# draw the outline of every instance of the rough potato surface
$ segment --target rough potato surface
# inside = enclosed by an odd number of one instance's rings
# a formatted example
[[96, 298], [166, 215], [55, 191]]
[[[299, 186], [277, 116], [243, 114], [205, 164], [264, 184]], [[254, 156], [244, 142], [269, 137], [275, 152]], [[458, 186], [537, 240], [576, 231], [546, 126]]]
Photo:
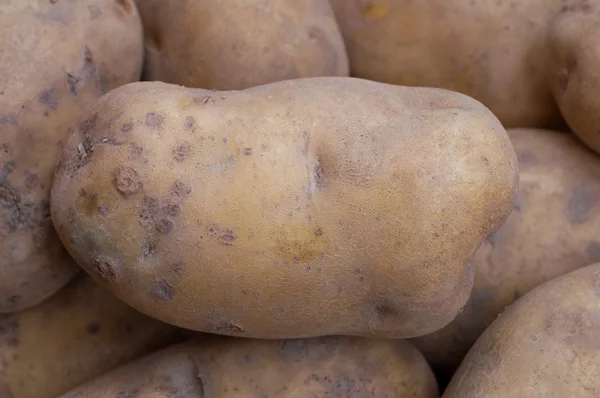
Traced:
[[86, 106], [111, 89], [139, 78], [143, 53], [141, 24], [133, 0], [86, 0], [76, 1], [20, 0], [16, 1], [0, 1], [0, 313], [14, 312], [37, 304], [56, 292], [76, 274], [78, 268], [68, 255], [54, 232], [50, 216], [49, 195], [53, 174], [69, 129], [83, 113]]
[[600, 336], [598, 332], [600, 316], [600, 264], [594, 264], [562, 276], [536, 288], [518, 300], [494, 321], [468, 353], [443, 396], [444, 398], [507, 397], [556, 398], [569, 397], [600, 397], [600, 382], [598, 378], [600, 363]]
[[482, 104], [460, 94], [434, 89], [407, 88], [343, 77], [323, 77], [279, 82], [242, 91], [215, 92], [160, 83], [134, 83], [112, 91], [94, 105], [67, 143], [52, 192], [52, 212], [60, 237], [79, 264], [117, 296], [140, 311], [170, 323], [200, 331], [248, 337], [285, 338], [340, 334], [401, 338], [433, 332], [451, 321], [466, 301], [474, 279], [469, 260], [480, 242], [503, 223], [510, 212], [518, 178], [516, 158], [508, 137], [496, 118]]
[[475, 268], [475, 281], [471, 296], [463, 310], [454, 321], [441, 330], [413, 341], [440, 375], [451, 376], [475, 341], [504, 309], [532, 288], [578, 268], [600, 261], [600, 158], [580, 143], [574, 135], [553, 131], [529, 129], [507, 130], [518, 156], [520, 177], [519, 193], [511, 214], [505, 224], [482, 244], [475, 254], [472, 262]]
[[64, 395], [59, 398], [92, 398], [140, 396], [158, 398], [182, 397], [215, 398], [243, 397], [252, 398], [274, 397], [281, 398], [312, 397], [334, 397], [357, 398], [367, 397], [390, 398], [406, 397], [423, 398], [435, 398], [439, 396], [435, 379], [427, 363], [419, 352], [406, 341], [392, 341], [337, 337], [300, 340], [259, 340], [222, 338], [216, 337], [174, 346], [140, 360], [121, 367]]
[[145, 37], [145, 79], [208, 89], [235, 90], [288, 79], [319, 76], [349, 76], [349, 63], [344, 43], [329, 0], [141, 0], [137, 2], [144, 23]]
[[140, 314], [110, 295], [83, 272], [46, 302], [16, 314], [0, 317], [0, 398], [54, 398], [124, 363], [179, 341], [185, 337], [176, 328]]

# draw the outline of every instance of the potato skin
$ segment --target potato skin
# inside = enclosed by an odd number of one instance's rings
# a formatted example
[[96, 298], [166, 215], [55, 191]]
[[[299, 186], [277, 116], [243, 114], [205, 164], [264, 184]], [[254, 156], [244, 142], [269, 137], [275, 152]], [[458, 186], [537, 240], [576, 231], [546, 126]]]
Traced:
[[54, 398], [124, 363], [185, 339], [184, 333], [172, 326], [160, 322], [139, 313], [110, 295], [88, 276], [82, 272], [61, 291], [40, 305], [0, 319], [0, 397], [39, 398]]
[[482, 104], [460, 94], [434, 89], [406, 88], [344, 77], [323, 77], [280, 82], [235, 92], [215, 92], [160, 83], [134, 83], [112, 91], [94, 105], [66, 145], [52, 192], [51, 207], [59, 235], [78, 263], [117, 296], [140, 311], [167, 322], [198, 331], [257, 338], [290, 338], [340, 334], [401, 338], [426, 334], [449, 323], [467, 300], [474, 276], [468, 261], [479, 244], [504, 221], [510, 211], [518, 178], [516, 158], [508, 137], [496, 118]]
[[600, 384], [598, 380], [600, 357], [600, 335], [597, 330], [600, 317], [600, 264], [596, 263], [564, 275], [534, 289], [515, 302], [490, 325], [470, 350], [444, 394], [444, 398], [495, 397], [600, 397]]
[[0, 5], [0, 163], [0, 313], [14, 312], [38, 304], [61, 288], [80, 270], [67, 254], [54, 231], [50, 217], [49, 195], [53, 174], [61, 152], [62, 140], [66, 138], [69, 127], [76, 122], [86, 106], [110, 89], [139, 78], [143, 53], [141, 24], [132, 0], [116, 1], [110, 0], [55, 1], [39, 0], [4, 1]]
[[427, 363], [419, 352], [406, 341], [378, 340], [344, 337], [329, 337], [301, 340], [259, 340], [216, 337], [200, 342], [193, 341], [169, 348], [115, 370], [72, 391], [60, 398], [84, 398], [124, 396], [136, 390], [137, 396], [222, 398], [235, 396], [251, 398], [274, 397], [338, 397], [356, 398], [368, 396], [383, 398], [409, 397], [422, 398], [434, 398], [439, 396], [435, 379]]
[[137, 3], [144, 23], [146, 56], [144, 76], [146, 80], [155, 80], [192, 87], [222, 90], [235, 90], [288, 79], [319, 76], [349, 76], [349, 63], [342, 37], [328, 0], [144, 0]]
[[444, 328], [429, 335], [416, 338], [413, 342], [424, 354], [439, 376], [448, 377], [452, 375], [470, 348], [481, 334], [507, 306], [534, 287], [581, 267], [600, 261], [600, 243], [597, 239], [600, 235], [600, 160], [598, 156], [582, 145], [575, 136], [555, 131], [528, 129], [507, 130], [519, 159], [520, 182], [519, 193], [513, 210], [505, 224], [482, 244], [475, 254], [472, 262], [475, 268], [475, 280], [470, 299], [456, 319]]

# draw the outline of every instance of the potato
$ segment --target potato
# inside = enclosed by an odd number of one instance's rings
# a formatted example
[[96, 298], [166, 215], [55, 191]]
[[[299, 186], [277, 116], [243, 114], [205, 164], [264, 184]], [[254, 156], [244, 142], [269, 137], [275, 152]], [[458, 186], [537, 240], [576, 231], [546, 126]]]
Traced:
[[0, 318], [0, 398], [54, 398], [126, 362], [181, 340], [184, 336], [175, 328], [140, 314], [111, 296], [97, 285], [89, 276], [81, 273], [61, 291], [42, 304], [19, 313]]
[[518, 178], [516, 159], [510, 140], [496, 118], [478, 102], [459, 94], [435, 89], [406, 88], [344, 77], [319, 77], [279, 82], [235, 92], [215, 92], [160, 83], [134, 83], [112, 91], [91, 107], [66, 145], [52, 190], [51, 207], [59, 235], [78, 263], [119, 298], [152, 317], [193, 330], [256, 338], [293, 338], [340, 334], [401, 338], [429, 333], [449, 323], [467, 300], [474, 276], [468, 261], [481, 241], [504, 221], [510, 211]]
[[125, 397], [132, 396], [157, 397], [201, 397], [205, 398], [246, 397], [250, 398], [277, 397], [341, 397], [354, 398], [365, 397], [392, 398], [403, 397], [430, 398], [439, 396], [435, 379], [427, 363], [419, 352], [406, 341], [376, 340], [342, 337], [329, 337], [304, 340], [257, 340], [216, 337], [212, 340], [187, 343], [171, 347], [108, 373], [62, 396], [61, 398]]
[[414, 344], [423, 352], [438, 374], [451, 376], [478, 337], [504, 309], [522, 295], [538, 285], [581, 267], [600, 261], [600, 159], [581, 144], [574, 136], [553, 131], [526, 129], [508, 130], [519, 160], [520, 180], [519, 196], [512, 213], [505, 224], [484, 242], [474, 255], [475, 283], [468, 303], [455, 320], [443, 329], [432, 334], [415, 339]]
[[193, 87], [222, 90], [235, 90], [288, 79], [319, 76], [349, 76], [349, 62], [342, 37], [328, 0], [139, 0], [138, 5], [144, 23], [146, 59], [144, 77], [148, 80], [156, 80]]
[[444, 394], [444, 398], [495, 397], [600, 397], [600, 382], [597, 376], [600, 359], [600, 262], [572, 272], [537, 287], [518, 300], [490, 325], [470, 350]]
[[572, 129], [589, 145], [596, 150], [600, 151], [600, 100], [596, 94], [600, 89], [600, 75], [596, 67], [600, 59], [600, 0], [544, 0], [514, 1], [435, 0], [425, 1], [391, 0], [380, 1], [350, 0], [332, 0], [334, 10], [345, 40], [350, 60], [352, 75], [372, 80], [402, 85], [439, 87], [462, 92], [475, 98], [491, 109], [506, 127], [564, 128], [561, 113]]
[[86, 0], [76, 1], [20, 0], [18, 1], [0, 1], [0, 313], [14, 312], [38, 304], [59, 290], [80, 270], [67, 254], [55, 233], [50, 219], [49, 196], [53, 174], [60, 156], [62, 143], [71, 127], [82, 114], [84, 108], [110, 89], [139, 78], [143, 54], [141, 24], [133, 0]]

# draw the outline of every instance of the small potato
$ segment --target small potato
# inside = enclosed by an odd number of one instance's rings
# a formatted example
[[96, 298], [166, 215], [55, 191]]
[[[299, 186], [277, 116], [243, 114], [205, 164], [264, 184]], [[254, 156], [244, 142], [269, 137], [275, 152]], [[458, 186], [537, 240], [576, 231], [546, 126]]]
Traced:
[[425, 355], [438, 375], [450, 378], [470, 348], [481, 334], [504, 309], [525, 293], [538, 285], [581, 267], [600, 261], [600, 158], [585, 147], [574, 136], [554, 131], [527, 129], [516, 129], [507, 131], [518, 155], [520, 174], [519, 194], [512, 213], [505, 224], [485, 241], [474, 255], [475, 281], [471, 296], [465, 307], [455, 320], [443, 329], [432, 334], [418, 338], [412, 341]]
[[353, 76], [392, 84], [437, 87], [453, 90], [472, 96], [488, 107], [506, 127], [564, 128], [563, 117], [574, 132], [593, 149], [600, 151], [600, 74], [597, 66], [600, 62], [600, 0], [547, 0], [507, 1], [441, 0], [416, 1], [400, 0], [371, 1], [359, 0], [332, 0], [332, 4], [346, 43]]
[[595, 398], [600, 396], [600, 305], [600, 263], [596, 263], [555, 279], [530, 291], [499, 316], [486, 330], [471, 349], [459, 368], [443, 396], [445, 398], [467, 398], [534, 397], [545, 398], [584, 397]]
[[88, 276], [82, 273], [57, 294], [42, 304], [19, 313], [0, 318], [0, 398], [54, 398], [126, 362], [183, 339], [183, 334], [175, 328], [140, 314], [116, 299], [102, 289]]
[[81, 0], [77, 1], [17, 0], [13, 1], [0, 1], [0, 313], [15, 312], [40, 303], [64, 286], [79, 270], [64, 249], [54, 231], [50, 217], [49, 196], [53, 174], [61, 153], [62, 143], [71, 127], [82, 114], [86, 106], [111, 89], [140, 78], [143, 52], [141, 23], [133, 0]]
[[110, 92], [91, 108], [67, 143], [52, 192], [52, 214], [62, 240], [78, 263], [119, 298], [152, 317], [193, 330], [256, 338], [291, 338], [342, 334], [400, 338], [421, 335], [439, 329], [452, 320], [468, 298], [474, 275], [468, 261], [482, 240], [504, 222], [511, 209], [518, 178], [516, 158], [507, 135], [495, 117], [478, 102], [459, 94], [435, 89], [406, 88], [344, 77], [322, 77], [285, 81], [234, 92], [215, 92], [160, 83], [134, 83]]
[[288, 79], [319, 76], [349, 76], [349, 64], [343, 40], [328, 0], [139, 0], [138, 5], [144, 23], [146, 56], [144, 76], [146, 80], [155, 80], [192, 87], [222, 90], [235, 90]]
[[187, 343], [171, 347], [108, 373], [59, 398], [151, 397], [155, 398], [182, 397], [225, 398], [235, 397], [254, 398], [272, 397], [277, 398], [328, 397], [361, 398], [365, 397], [390, 398], [434, 398], [439, 396], [435, 379], [427, 363], [419, 352], [406, 341], [376, 340], [342, 337], [331, 337], [303, 340], [259, 340], [216, 337], [211, 340]]

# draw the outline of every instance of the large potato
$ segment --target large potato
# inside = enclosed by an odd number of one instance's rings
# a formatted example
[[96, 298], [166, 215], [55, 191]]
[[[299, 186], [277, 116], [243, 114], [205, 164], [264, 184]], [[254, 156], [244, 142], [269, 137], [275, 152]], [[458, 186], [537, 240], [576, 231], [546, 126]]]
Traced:
[[98, 286], [89, 276], [82, 274], [49, 300], [40, 305], [0, 319], [0, 398], [54, 398], [126, 362], [178, 341], [184, 337], [176, 328], [144, 316], [117, 300]]
[[285, 81], [234, 92], [215, 92], [160, 83], [135, 83], [110, 92], [94, 105], [67, 143], [52, 192], [52, 213], [61, 237], [78, 263], [116, 295], [139, 310], [161, 320], [195, 330], [248, 337], [283, 338], [343, 334], [401, 338], [433, 332], [452, 320], [468, 298], [474, 273], [468, 262], [480, 242], [503, 222], [510, 211], [518, 178], [516, 158], [508, 137], [496, 118], [478, 102], [459, 94], [435, 89], [406, 88], [344, 77], [323, 77]]
[[542, 398], [585, 397], [600, 397], [600, 381], [598, 377], [600, 364], [600, 264], [597, 263], [562, 276], [536, 288], [521, 298], [494, 321], [473, 346], [459, 368], [443, 396], [447, 398], [512, 397], [538, 397]]
[[12, 312], [38, 304], [64, 286], [79, 270], [68, 256], [53, 229], [49, 209], [49, 195], [53, 174], [60, 155], [62, 140], [66, 138], [68, 130], [82, 114], [84, 108], [108, 90], [139, 78], [143, 54], [141, 23], [132, 0], [86, 0], [76, 1], [21, 0], [17, 1], [0, 1], [0, 313]]
[[427, 363], [419, 352], [406, 341], [374, 340], [354, 338], [332, 337], [303, 340], [259, 340], [216, 337], [210, 341], [191, 342], [171, 347], [140, 360], [121, 367], [78, 388], [59, 398], [150, 397], [254, 398], [273, 397], [281, 398], [314, 397], [334, 397], [357, 398], [368, 397], [389, 398], [434, 398], [439, 396], [435, 379]]
[[443, 329], [432, 334], [418, 338], [413, 341], [440, 374], [452, 375], [469, 349], [484, 330], [504, 309], [519, 297], [536, 286], [581, 267], [600, 261], [600, 159], [580, 143], [574, 136], [553, 131], [526, 129], [508, 130], [519, 160], [520, 182], [519, 195], [512, 213], [504, 225], [484, 242], [474, 255], [475, 283], [468, 303], [455, 320]]
[[138, 6], [144, 23], [146, 56], [144, 79], [161, 81], [192, 87], [223, 90], [241, 89], [282, 80], [318, 76], [348, 76], [349, 64], [344, 43], [333, 13], [329, 0], [138, 0]]
[[572, 129], [591, 147], [600, 152], [600, 100], [596, 94], [600, 89], [600, 74], [596, 66], [600, 61], [600, 0], [544, 0], [510, 1], [436, 0], [421, 1], [399, 0], [331, 0], [345, 40], [351, 64], [351, 72], [355, 76], [388, 83], [446, 88], [467, 94], [479, 100], [493, 111], [506, 127], [535, 127], [562, 128], [561, 112]]

